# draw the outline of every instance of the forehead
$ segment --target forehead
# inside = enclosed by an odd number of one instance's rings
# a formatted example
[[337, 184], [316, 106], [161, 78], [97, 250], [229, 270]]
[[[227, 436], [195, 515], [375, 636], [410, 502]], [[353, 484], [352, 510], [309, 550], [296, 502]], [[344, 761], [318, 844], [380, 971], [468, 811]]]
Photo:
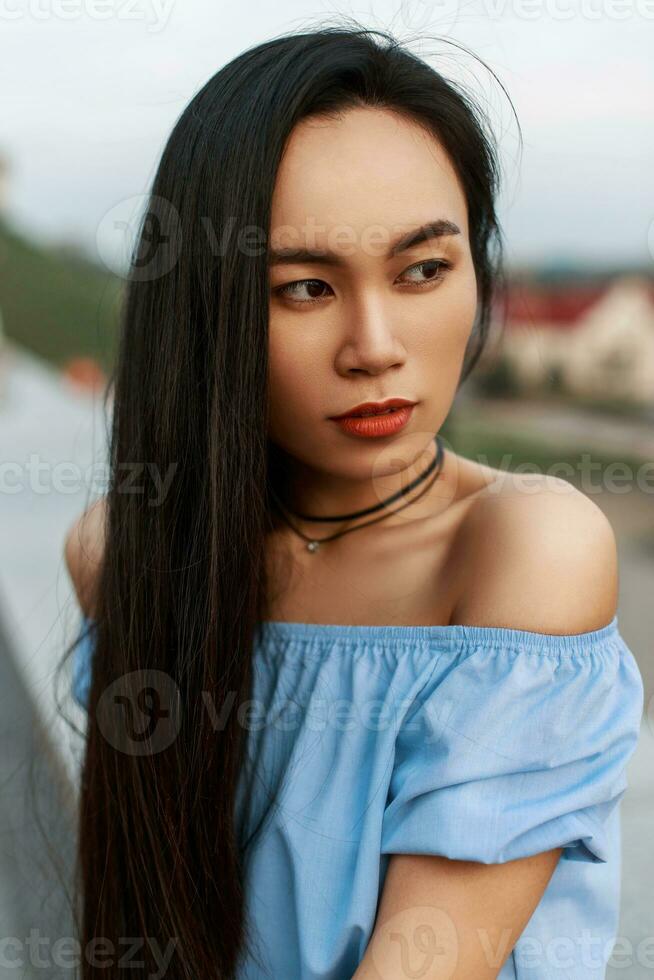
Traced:
[[272, 203], [271, 238], [273, 242], [291, 229], [303, 229], [313, 225], [315, 238], [320, 240], [320, 230], [343, 226], [360, 233], [373, 224], [389, 228], [413, 227], [436, 216], [455, 222], [467, 238], [467, 205], [459, 178], [440, 142], [416, 123], [389, 110], [358, 108], [349, 110], [337, 118], [317, 117], [304, 120], [295, 127], [289, 139], [278, 171]]

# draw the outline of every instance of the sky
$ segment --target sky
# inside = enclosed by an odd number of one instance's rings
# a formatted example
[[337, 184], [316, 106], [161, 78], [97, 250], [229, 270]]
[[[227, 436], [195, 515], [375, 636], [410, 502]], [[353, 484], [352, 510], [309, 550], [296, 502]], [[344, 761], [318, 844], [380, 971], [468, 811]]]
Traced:
[[[76, 242], [104, 263], [120, 265], [127, 244], [117, 241], [112, 216], [137, 205], [149, 188], [166, 138], [191, 97], [219, 68], [244, 49], [278, 34], [354, 17], [367, 26], [391, 30], [443, 73], [463, 82], [486, 107], [500, 145], [504, 184], [498, 207], [510, 263], [583, 263], [654, 265], [654, 0], [369, 0], [365, 4], [301, 0], [0, 0], [0, 151], [10, 163], [6, 213], [19, 228], [41, 242]], [[428, 34], [437, 39], [426, 43], [414, 37]], [[450, 40], [473, 53], [445, 43]]]

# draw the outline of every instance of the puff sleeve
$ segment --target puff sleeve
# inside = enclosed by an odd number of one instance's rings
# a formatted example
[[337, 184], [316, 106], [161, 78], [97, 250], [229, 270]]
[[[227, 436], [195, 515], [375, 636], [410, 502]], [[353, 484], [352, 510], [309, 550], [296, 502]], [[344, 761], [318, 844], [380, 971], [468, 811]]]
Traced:
[[87, 709], [91, 677], [92, 660], [94, 645], [94, 632], [95, 624], [93, 620], [83, 615], [79, 636], [73, 651], [72, 686], [72, 691], [74, 699], [82, 708]]
[[610, 847], [606, 822], [627, 788], [626, 767], [638, 741], [644, 700], [643, 681], [634, 657], [620, 634], [616, 615], [606, 627], [586, 633], [559, 635], [491, 627], [460, 626], [461, 643], [455, 659], [444, 668], [437, 656], [420, 693], [398, 726], [392, 774], [382, 824], [382, 853], [421, 853], [486, 863], [502, 863], [562, 846], [564, 859], [607, 863]]

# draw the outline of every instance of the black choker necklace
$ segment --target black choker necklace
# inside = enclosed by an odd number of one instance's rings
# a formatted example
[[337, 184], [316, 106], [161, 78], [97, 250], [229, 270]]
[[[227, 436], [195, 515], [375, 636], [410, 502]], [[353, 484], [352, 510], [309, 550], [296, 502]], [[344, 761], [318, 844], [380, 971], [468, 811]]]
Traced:
[[350, 520], [359, 517], [387, 508], [389, 504], [404, 496], [426, 479], [434, 470], [438, 469], [434, 477], [418, 496], [405, 503], [405, 507], [419, 499], [433, 483], [440, 473], [444, 452], [440, 437], [437, 433], [434, 440], [437, 448], [435, 456], [424, 472], [405, 487], [379, 503], [368, 508], [348, 514], [333, 516], [315, 516], [303, 514], [289, 510], [279, 499], [271, 488], [271, 495], [287, 524], [300, 536], [307, 542], [307, 548], [311, 553], [315, 553], [322, 542], [328, 541], [354, 531], [383, 519], [404, 508], [401, 507], [384, 514], [380, 517], [321, 539], [310, 538], [305, 535], [288, 520], [287, 514], [302, 519], [321, 522]]

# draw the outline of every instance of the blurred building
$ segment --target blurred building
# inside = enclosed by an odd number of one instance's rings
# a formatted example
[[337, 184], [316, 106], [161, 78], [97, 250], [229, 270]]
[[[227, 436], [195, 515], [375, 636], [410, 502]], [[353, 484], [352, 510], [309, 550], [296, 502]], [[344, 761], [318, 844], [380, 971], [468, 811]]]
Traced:
[[625, 401], [654, 408], [654, 283], [645, 277], [634, 275], [620, 278], [606, 285], [598, 284], [556, 287], [531, 284], [512, 287], [505, 298], [506, 324], [501, 341], [499, 357], [517, 387], [523, 391], [553, 389], [592, 399]]

